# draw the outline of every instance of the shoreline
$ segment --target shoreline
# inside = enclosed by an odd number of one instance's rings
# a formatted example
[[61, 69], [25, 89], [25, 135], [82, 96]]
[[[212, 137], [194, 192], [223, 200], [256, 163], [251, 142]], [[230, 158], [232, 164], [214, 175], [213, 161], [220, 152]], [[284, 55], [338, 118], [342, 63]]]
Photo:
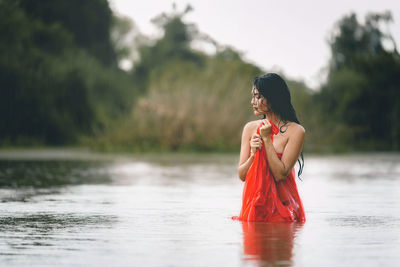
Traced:
[[[239, 152], [205, 151], [166, 151], [134, 152], [119, 151], [108, 152], [93, 150], [87, 147], [13, 147], [11, 148], [0, 148], [0, 160], [96, 160], [121, 160], [158, 161], [169, 161], [189, 162], [193, 161], [198, 162], [206, 162], [213, 161], [217, 162], [230, 160], [239, 158]], [[400, 152], [386, 151], [371, 151], [367, 152], [353, 151], [354, 152], [332, 153], [310, 153], [305, 152], [305, 157], [331, 158], [339, 157], [337, 158], [356, 157], [366, 158], [377, 157], [400, 158]]]

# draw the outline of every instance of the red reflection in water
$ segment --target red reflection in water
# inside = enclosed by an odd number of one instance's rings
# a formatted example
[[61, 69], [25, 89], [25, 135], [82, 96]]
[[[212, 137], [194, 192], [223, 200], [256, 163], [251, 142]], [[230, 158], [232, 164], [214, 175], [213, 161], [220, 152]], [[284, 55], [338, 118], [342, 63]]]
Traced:
[[254, 222], [248, 222], [242, 221], [243, 236], [243, 240], [245, 260], [256, 261], [262, 263], [267, 263], [284, 265], [288, 266], [293, 264], [292, 260], [294, 240], [296, 234], [301, 228], [304, 225], [300, 223], [276, 223]]

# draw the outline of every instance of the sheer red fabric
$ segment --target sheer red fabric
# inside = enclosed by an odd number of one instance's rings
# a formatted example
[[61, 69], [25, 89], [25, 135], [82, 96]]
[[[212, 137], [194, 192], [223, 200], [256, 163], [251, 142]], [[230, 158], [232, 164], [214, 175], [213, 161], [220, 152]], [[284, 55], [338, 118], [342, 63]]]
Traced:
[[[295, 180], [295, 170], [293, 168], [288, 177], [281, 181], [276, 182], [268, 165], [266, 151], [262, 143], [262, 149], [256, 151], [253, 162], [247, 173], [244, 186], [242, 200], [242, 208], [239, 216], [231, 217], [234, 219], [245, 221], [278, 222], [305, 222], [305, 215], [303, 205], [299, 196]], [[273, 135], [276, 135], [279, 131], [278, 127], [271, 121], [272, 128], [270, 136], [273, 141]], [[261, 122], [257, 129], [257, 133], [260, 133]], [[282, 154], [277, 154], [280, 159]]]

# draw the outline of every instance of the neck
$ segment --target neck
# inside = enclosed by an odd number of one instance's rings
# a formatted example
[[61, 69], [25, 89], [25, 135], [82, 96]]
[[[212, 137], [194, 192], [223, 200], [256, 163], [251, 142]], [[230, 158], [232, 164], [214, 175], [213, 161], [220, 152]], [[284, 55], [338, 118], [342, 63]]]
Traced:
[[267, 119], [272, 121], [273, 122], [274, 122], [277, 126], [280, 120], [280, 117], [277, 115], [273, 113], [267, 113], [266, 116]]

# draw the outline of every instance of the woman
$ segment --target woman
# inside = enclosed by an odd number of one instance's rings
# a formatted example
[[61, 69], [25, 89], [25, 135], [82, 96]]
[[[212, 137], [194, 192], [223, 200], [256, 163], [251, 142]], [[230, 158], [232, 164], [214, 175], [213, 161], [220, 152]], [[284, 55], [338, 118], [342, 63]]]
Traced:
[[253, 79], [253, 83], [251, 103], [256, 116], [263, 116], [263, 120], [252, 121], [246, 124], [243, 130], [238, 173], [241, 180], [245, 182], [243, 193], [243, 200], [242, 207], [239, 217], [233, 217], [243, 221], [288, 222], [304, 222], [305, 218], [303, 206], [297, 190], [295, 179], [294, 165], [298, 159], [300, 166], [298, 175], [301, 174], [304, 163], [302, 150], [305, 134], [304, 128], [300, 125], [291, 102], [289, 89], [284, 80], [278, 74], [270, 73]]

